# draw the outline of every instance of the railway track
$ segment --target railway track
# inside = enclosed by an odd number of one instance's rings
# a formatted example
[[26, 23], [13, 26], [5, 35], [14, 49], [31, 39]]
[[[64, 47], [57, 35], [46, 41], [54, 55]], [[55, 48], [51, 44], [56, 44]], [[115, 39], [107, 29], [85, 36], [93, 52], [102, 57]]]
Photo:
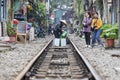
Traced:
[[78, 49], [70, 39], [69, 42], [67, 45], [68, 46], [60, 47], [56, 47], [52, 45], [52, 39], [43, 49], [37, 56], [35, 56], [22, 72], [17, 76], [15, 80], [102, 80], [93, 68], [84, 57], [79, 51]]

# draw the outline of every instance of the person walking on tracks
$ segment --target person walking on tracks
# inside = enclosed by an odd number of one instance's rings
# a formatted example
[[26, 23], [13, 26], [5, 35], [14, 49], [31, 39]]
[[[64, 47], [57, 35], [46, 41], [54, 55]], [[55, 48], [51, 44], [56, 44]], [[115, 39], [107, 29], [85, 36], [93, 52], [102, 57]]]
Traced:
[[101, 40], [100, 36], [102, 32], [102, 30], [100, 29], [102, 26], [102, 22], [101, 18], [98, 17], [98, 13], [96, 12], [95, 11], [94, 17], [92, 21], [92, 26], [91, 24], [93, 32], [93, 33], [91, 47], [93, 48], [96, 41], [97, 39], [98, 44], [104, 46]]
[[84, 47], [91, 47], [90, 44], [90, 38], [91, 30], [91, 26], [92, 20], [90, 12], [86, 12], [84, 16], [83, 23], [83, 31], [85, 35], [86, 46]]

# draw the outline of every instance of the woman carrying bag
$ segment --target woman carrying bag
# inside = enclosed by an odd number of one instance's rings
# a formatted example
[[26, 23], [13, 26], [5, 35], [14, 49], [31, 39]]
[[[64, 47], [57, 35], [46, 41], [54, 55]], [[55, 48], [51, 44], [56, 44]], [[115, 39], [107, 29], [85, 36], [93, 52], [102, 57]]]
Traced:
[[97, 39], [98, 44], [104, 46], [100, 38], [100, 36], [102, 32], [102, 30], [100, 29], [102, 26], [102, 20], [98, 17], [98, 13], [96, 12], [95, 11], [94, 17], [92, 21], [92, 26], [91, 24], [93, 32], [93, 33], [91, 47], [93, 48], [96, 41]]
[[90, 12], [86, 12], [84, 16], [83, 23], [83, 31], [85, 36], [86, 46], [84, 47], [91, 47], [90, 44], [90, 38], [91, 30], [91, 26], [92, 20]]

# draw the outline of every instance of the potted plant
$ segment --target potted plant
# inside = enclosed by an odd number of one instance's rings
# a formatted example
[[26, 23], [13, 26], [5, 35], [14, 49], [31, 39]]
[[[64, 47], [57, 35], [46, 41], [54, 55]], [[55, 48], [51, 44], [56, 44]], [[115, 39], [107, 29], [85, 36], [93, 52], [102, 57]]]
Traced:
[[11, 22], [7, 22], [7, 35], [10, 37], [10, 41], [16, 41], [16, 32], [14, 28], [12, 27]]
[[114, 40], [118, 38], [118, 24], [111, 25], [109, 24], [105, 24], [107, 25], [103, 26], [102, 30], [103, 30], [102, 36], [107, 40], [107, 46], [110, 47], [114, 47], [115, 43]]

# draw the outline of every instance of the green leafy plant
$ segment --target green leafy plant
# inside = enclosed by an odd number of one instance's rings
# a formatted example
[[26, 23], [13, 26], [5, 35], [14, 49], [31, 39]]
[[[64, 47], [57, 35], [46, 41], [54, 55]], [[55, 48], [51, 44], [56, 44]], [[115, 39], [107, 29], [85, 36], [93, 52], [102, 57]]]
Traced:
[[107, 38], [114, 39], [118, 39], [118, 24], [110, 25], [112, 24], [105, 24], [101, 29], [103, 30], [102, 37], [104, 37], [106, 39]]
[[28, 10], [28, 12], [27, 17], [29, 21], [31, 18], [34, 18], [36, 22], [38, 22], [39, 25], [41, 22], [44, 22], [45, 24], [46, 20], [46, 4], [41, 2], [42, 1], [37, 0], [39, 1], [35, 2], [32, 4], [30, 5], [34, 8], [32, 10]]
[[113, 26], [110, 24], [104, 24], [101, 29], [103, 32], [102, 31], [101, 37], [104, 37], [106, 35], [106, 31], [105, 33], [104, 31], [110, 28], [111, 27]]
[[9, 15], [8, 16], [10, 20], [12, 19], [12, 15], [14, 10], [13, 8], [9, 8], [8, 13], [9, 11]]
[[12, 26], [11, 22], [7, 22], [7, 32], [8, 36], [15, 36], [16, 34], [16, 32]]

